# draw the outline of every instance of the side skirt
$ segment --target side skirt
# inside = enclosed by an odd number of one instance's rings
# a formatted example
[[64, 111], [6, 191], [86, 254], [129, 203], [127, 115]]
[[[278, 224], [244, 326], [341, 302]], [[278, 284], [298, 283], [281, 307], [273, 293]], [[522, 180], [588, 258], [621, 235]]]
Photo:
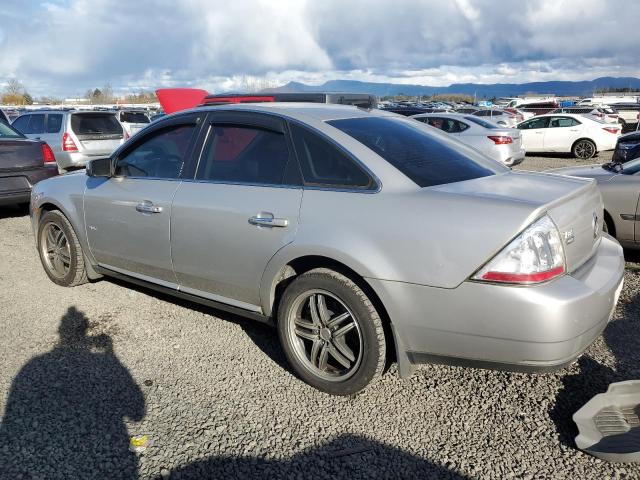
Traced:
[[262, 314], [208, 299], [163, 286], [143, 280], [99, 266], [94, 267], [96, 272], [105, 276], [111, 277], [165, 294], [202, 305], [257, 321], [272, 326], [276, 326], [272, 318]]

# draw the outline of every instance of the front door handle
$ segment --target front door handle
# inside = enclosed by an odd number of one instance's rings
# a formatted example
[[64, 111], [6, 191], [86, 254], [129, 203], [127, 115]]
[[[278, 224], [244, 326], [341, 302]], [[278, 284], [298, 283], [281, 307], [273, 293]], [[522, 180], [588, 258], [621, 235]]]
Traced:
[[282, 218], [275, 218], [273, 214], [268, 212], [261, 212], [255, 216], [249, 218], [248, 222], [253, 225], [272, 228], [275, 227], [283, 228], [288, 226], [288, 219]]
[[152, 203], [153, 202], [148, 201], [144, 201], [136, 205], [136, 209], [138, 212], [151, 214], [154, 213], [160, 213], [164, 210], [161, 206], [157, 206]]

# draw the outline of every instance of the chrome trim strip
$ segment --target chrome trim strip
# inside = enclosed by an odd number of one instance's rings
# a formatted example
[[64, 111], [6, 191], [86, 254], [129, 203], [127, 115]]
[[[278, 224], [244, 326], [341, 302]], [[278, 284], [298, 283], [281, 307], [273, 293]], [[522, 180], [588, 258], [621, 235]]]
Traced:
[[240, 308], [244, 310], [248, 310], [253, 312], [262, 313], [262, 308], [258, 306], [248, 303], [232, 299], [219, 295], [206, 292], [200, 290], [194, 289], [187, 287], [180, 286], [178, 290], [185, 293], [196, 296], [208, 299], [216, 302], [225, 304]]
[[175, 283], [169, 282], [162, 280], [149, 276], [142, 274], [136, 273], [131, 271], [106, 264], [98, 263], [100, 267], [125, 275], [143, 280], [147, 282], [157, 284], [161, 286], [175, 290], [178, 290], [178, 285]]

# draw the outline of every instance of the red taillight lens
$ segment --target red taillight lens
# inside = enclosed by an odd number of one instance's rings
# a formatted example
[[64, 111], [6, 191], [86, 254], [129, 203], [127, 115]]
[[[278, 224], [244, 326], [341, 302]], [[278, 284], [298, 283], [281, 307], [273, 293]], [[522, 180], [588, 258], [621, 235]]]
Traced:
[[508, 136], [488, 136], [487, 138], [491, 139], [497, 145], [510, 144], [514, 143], [512, 137]]
[[48, 144], [44, 143], [41, 146], [42, 154], [44, 162], [45, 163], [55, 163], [56, 161], [55, 156], [52, 150]]
[[564, 266], [560, 266], [547, 271], [535, 273], [510, 273], [489, 271], [483, 274], [481, 278], [484, 280], [490, 281], [512, 283], [537, 283], [547, 281], [564, 273]]
[[63, 134], [62, 143], [62, 150], [68, 152], [74, 151], [78, 151], [78, 149], [70, 135], [66, 132]]
[[602, 129], [610, 133], [615, 134], [619, 132], [619, 130], [618, 128], [610, 127], [605, 127]]

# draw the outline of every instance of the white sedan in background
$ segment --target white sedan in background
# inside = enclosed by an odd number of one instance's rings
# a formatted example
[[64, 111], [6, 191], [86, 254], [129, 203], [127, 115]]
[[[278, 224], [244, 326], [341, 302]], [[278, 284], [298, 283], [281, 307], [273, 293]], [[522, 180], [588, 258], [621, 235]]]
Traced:
[[412, 118], [448, 133], [464, 143], [492, 158], [510, 167], [520, 164], [524, 159], [526, 153], [521, 144], [521, 133], [516, 129], [498, 126], [481, 118], [469, 115], [450, 113], [415, 114]]
[[621, 132], [621, 127], [575, 114], [544, 114], [519, 123], [517, 127], [521, 132], [522, 144], [527, 152], [571, 152], [575, 158], [587, 159], [596, 155], [598, 151], [610, 150], [614, 149], [618, 138]]

